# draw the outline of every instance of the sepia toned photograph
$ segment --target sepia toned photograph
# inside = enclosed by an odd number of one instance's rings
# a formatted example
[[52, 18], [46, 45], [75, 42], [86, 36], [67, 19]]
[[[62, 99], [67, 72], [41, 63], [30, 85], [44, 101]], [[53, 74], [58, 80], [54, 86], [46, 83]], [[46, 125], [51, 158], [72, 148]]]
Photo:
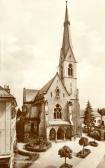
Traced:
[[52, 0], [0, 0], [0, 168], [105, 168], [105, 100], [104, 96], [105, 90], [105, 25], [104, 19], [105, 15], [105, 0], [77, 0]]

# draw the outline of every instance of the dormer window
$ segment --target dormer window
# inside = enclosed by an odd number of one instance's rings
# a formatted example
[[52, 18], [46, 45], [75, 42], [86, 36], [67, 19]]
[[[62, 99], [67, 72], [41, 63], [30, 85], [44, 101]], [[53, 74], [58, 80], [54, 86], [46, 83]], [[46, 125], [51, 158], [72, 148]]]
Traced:
[[73, 76], [73, 68], [72, 64], [69, 64], [68, 69], [68, 76]]

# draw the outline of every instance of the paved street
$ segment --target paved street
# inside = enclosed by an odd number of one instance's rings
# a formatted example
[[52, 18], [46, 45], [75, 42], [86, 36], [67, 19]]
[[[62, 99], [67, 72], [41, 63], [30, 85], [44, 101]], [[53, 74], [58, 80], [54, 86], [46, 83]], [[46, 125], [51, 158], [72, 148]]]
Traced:
[[[48, 151], [44, 152], [46, 153], [41, 153], [40, 156], [40, 158], [31, 165], [30, 168], [59, 168], [60, 165], [64, 163], [64, 158], [60, 158], [58, 154], [58, 150], [65, 145], [68, 145], [73, 151], [73, 158], [71, 159], [67, 159], [67, 163], [71, 164], [76, 168], [97, 168], [97, 166], [104, 156], [105, 152], [105, 142], [99, 142], [98, 141], [99, 145], [98, 147], [94, 147], [88, 146], [85, 148], [91, 149], [92, 153], [88, 155], [88, 157], [84, 159], [82, 159], [75, 157], [75, 153], [76, 153], [82, 149], [82, 145], [81, 147], [78, 143], [79, 139], [78, 138], [74, 141], [70, 141], [54, 143], [53, 141], [52, 146]], [[90, 137], [89, 139], [91, 139]]]

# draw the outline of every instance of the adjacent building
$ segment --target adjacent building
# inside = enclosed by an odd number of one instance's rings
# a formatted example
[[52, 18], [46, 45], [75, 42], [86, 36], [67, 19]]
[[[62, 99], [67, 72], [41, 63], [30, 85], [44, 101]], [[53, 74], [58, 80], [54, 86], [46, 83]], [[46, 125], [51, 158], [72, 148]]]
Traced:
[[80, 110], [79, 99], [77, 85], [77, 62], [75, 56], [73, 52], [71, 41], [70, 27], [70, 23], [68, 15], [68, 8], [66, 3], [65, 17], [64, 24], [63, 40], [60, 52], [59, 65], [59, 72], [57, 72], [53, 78], [49, 81], [39, 90], [24, 89], [23, 92], [23, 113], [25, 113], [25, 136], [27, 137], [29, 133], [33, 134], [32, 133], [38, 136], [44, 137], [50, 140], [70, 139], [74, 136], [81, 136]]
[[16, 119], [15, 115], [16, 117], [16, 112], [15, 108], [17, 104], [16, 105], [16, 101], [13, 95], [11, 95], [10, 91], [9, 86], [4, 85], [6, 86], [2, 87], [0, 85], [0, 165], [2, 165], [7, 164], [12, 165], [13, 155], [13, 148], [15, 140], [16, 131], [15, 128]]

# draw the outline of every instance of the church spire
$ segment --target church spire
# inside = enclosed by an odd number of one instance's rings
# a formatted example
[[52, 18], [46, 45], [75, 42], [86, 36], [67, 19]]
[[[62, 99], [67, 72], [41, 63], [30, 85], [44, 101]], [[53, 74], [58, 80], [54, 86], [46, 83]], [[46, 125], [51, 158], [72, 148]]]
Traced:
[[70, 24], [68, 17], [68, 11], [67, 4], [67, 0], [66, 2], [66, 7], [65, 16], [65, 20], [64, 24]]
[[66, 0], [66, 5], [65, 16], [64, 27], [63, 40], [62, 46], [63, 52], [65, 57], [70, 46], [69, 32], [69, 27], [70, 23], [68, 17], [68, 11], [67, 2]]

